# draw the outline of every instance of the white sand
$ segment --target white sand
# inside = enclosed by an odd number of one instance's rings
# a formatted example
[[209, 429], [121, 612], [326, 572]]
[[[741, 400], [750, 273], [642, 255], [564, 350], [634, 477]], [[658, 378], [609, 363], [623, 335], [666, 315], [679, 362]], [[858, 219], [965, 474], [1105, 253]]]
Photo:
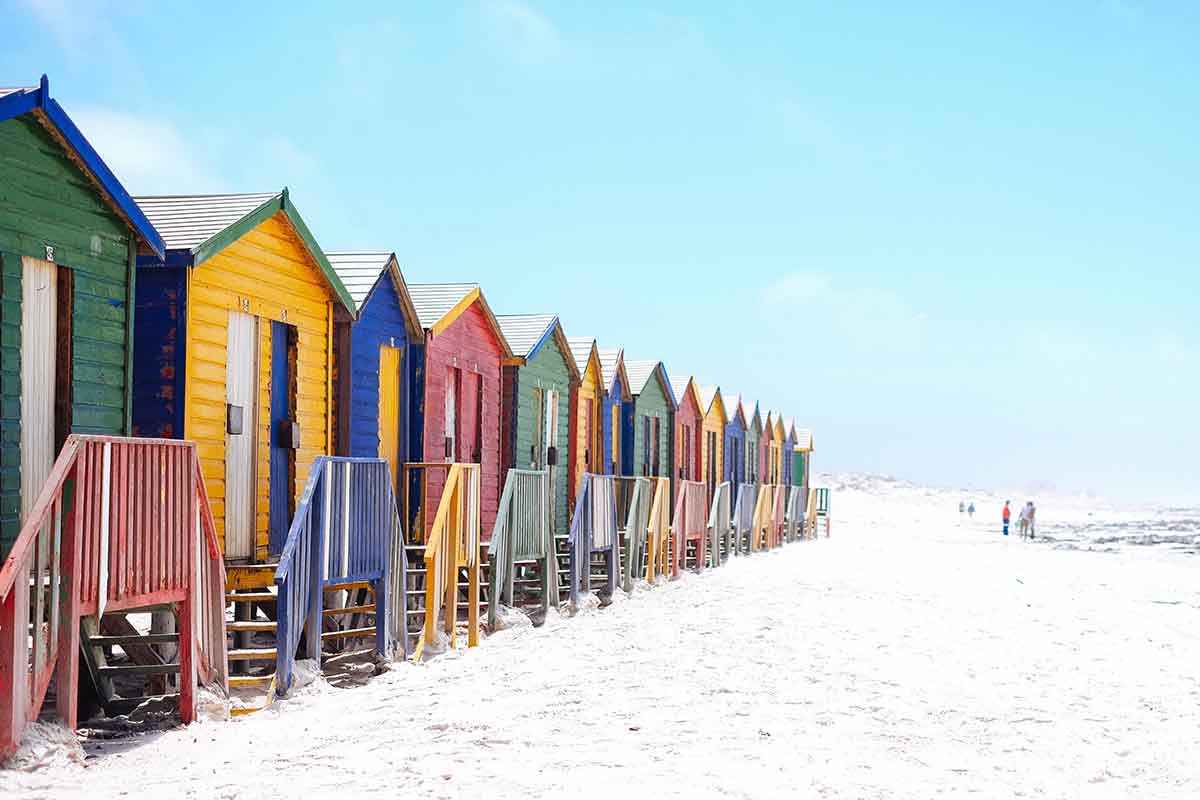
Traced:
[[[568, 619], [552, 617], [541, 630], [516, 625], [473, 650], [452, 652], [420, 667], [404, 665], [360, 688], [341, 690], [317, 683], [275, 708], [243, 720], [202, 724], [141, 739], [88, 760], [86, 768], [62, 758], [32, 773], [0, 773], [0, 797], [29, 797], [435, 797], [744, 797], [940, 797], [1200, 797], [1200, 623], [1200, 562], [1187, 542], [1186, 514], [1155, 516], [1177, 539], [1173, 544], [1135, 545], [1153, 512], [1115, 512], [1097, 504], [1042, 499], [1042, 529], [1060, 541], [1027, 543], [999, 537], [996, 498], [974, 497], [984, 519], [960, 524], [956, 492], [923, 490], [876, 480], [835, 481], [833, 539], [789, 545]], [[1097, 522], [1112, 520], [1124, 535], [1091, 537]]]

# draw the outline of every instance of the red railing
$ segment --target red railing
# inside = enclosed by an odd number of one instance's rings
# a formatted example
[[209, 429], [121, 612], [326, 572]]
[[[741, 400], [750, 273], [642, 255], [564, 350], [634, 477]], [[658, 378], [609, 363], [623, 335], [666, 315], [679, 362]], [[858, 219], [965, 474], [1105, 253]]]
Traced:
[[673, 575], [677, 576], [685, 564], [687, 542], [691, 541], [695, 542], [695, 560], [694, 565], [697, 570], [702, 570], [706, 563], [706, 552], [705, 539], [707, 518], [706, 509], [706, 487], [702, 482], [682, 480], [677, 485], [678, 492], [671, 525], [674, 548], [672, 570]]
[[72, 435], [67, 441], [0, 571], [0, 758], [16, 750], [25, 724], [38, 716], [52, 675], [58, 674], [57, 709], [58, 719], [72, 729], [77, 723], [80, 617], [170, 603], [179, 605], [180, 711], [184, 722], [192, 721], [197, 673], [202, 680], [226, 683], [223, 591], [224, 573], [194, 442]]

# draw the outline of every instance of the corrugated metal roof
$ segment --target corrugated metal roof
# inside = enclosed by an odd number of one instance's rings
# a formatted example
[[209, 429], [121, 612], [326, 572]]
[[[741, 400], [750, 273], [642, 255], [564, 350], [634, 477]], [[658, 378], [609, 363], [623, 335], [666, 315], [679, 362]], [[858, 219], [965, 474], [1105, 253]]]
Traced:
[[478, 283], [438, 283], [434, 284], [409, 284], [408, 289], [422, 328], [431, 329], [469, 293], [479, 288]]
[[567, 342], [578, 369], [581, 375], [586, 374], [587, 365], [595, 339], [588, 337], [567, 337]]
[[629, 380], [631, 393], [637, 395], [642, 392], [661, 362], [650, 360], [648, 361], [625, 361], [625, 367], [627, 376]]
[[326, 252], [326, 256], [360, 311], [370, 292], [378, 280], [380, 275], [387, 267], [394, 255], [391, 251], [345, 251], [341, 252]]
[[677, 376], [669, 376], [669, 382], [674, 393], [678, 403], [682, 404], [682, 399], [686, 392], [687, 386], [691, 379], [690, 376], [679, 377]]
[[718, 390], [717, 386], [705, 386], [700, 388], [699, 391], [703, 408], [702, 409], [703, 413], [707, 414], [712, 405]]
[[186, 249], [192, 250], [248, 215], [264, 204], [280, 196], [280, 192], [267, 193], [210, 195], [151, 196], [135, 197], [135, 201], [162, 237], [168, 250]]
[[[740, 394], [722, 392], [725, 409], [726, 423], [731, 423], [737, 414], [738, 408], [742, 406], [742, 399]], [[743, 407], [743, 416], [745, 416], [745, 411]]]
[[552, 314], [526, 314], [522, 315], [496, 315], [497, 322], [514, 355], [527, 359], [556, 320], [556, 316]]
[[38, 87], [34, 86], [32, 87], [0, 87], [0, 98], [11, 94], [36, 91]]
[[795, 449], [808, 451], [813, 449], [813, 434], [811, 430], [807, 429], [796, 429], [796, 440]]
[[[598, 354], [601, 366], [602, 379], [606, 390], [610, 388], [616, 376], [618, 366], [621, 362], [623, 354], [623, 349], [618, 347], [616, 348], [598, 348]], [[628, 367], [626, 367], [626, 373], [628, 378]]]

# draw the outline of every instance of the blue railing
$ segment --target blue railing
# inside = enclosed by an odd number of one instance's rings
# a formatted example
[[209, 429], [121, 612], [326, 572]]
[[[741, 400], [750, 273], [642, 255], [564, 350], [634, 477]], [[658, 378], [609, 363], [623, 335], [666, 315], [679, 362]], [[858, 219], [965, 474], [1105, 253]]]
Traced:
[[408, 649], [403, 604], [407, 568], [402, 531], [390, 470], [385, 460], [320, 456], [314, 462], [286, 540], [275, 577], [278, 594], [277, 662], [276, 678], [278, 694], [284, 695], [291, 686], [297, 649], [304, 634], [305, 657], [319, 662], [326, 587], [368, 582], [375, 594], [375, 651], [389, 658], [398, 647], [405, 656]]
[[617, 574], [620, 570], [619, 543], [617, 532], [616, 496], [613, 476], [588, 473], [583, 476], [568, 537], [569, 549], [570, 597], [572, 604], [576, 604], [581, 590], [590, 591], [591, 585], [591, 553], [604, 553], [606, 563], [606, 591], [611, 595], [617, 588]]

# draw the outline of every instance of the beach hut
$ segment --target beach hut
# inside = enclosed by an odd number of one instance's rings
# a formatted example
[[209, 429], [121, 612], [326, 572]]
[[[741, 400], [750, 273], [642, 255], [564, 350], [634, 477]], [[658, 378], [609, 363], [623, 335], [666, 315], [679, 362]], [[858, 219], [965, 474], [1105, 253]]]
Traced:
[[747, 422], [741, 394], [731, 394], [726, 396], [725, 404], [724, 451], [724, 480], [730, 482], [735, 498], [741, 484], [746, 480], [745, 450], [746, 446]]
[[632, 475], [648, 477], [670, 477], [672, 469], [671, 449], [674, 444], [672, 422], [676, 407], [676, 398], [664, 366], [660, 361], [626, 361], [625, 368], [632, 394], [630, 414], [632, 422], [625, 434], [624, 448], [631, 457]]
[[619, 348], [598, 348], [602, 381], [604, 387], [602, 415], [604, 458], [611, 474], [619, 476], [634, 476], [632, 447], [626, 453], [622, 445], [627, 436], [632, 436], [633, 397], [625, 367], [623, 350]]
[[745, 455], [745, 477], [747, 482], [754, 485], [758, 485], [764, 482], [760, 464], [760, 455], [763, 426], [762, 419], [758, 403], [756, 402], [751, 413], [747, 414], [747, 425]]
[[781, 413], [775, 413], [773, 421], [771, 444], [769, 455], [770, 461], [770, 470], [773, 484], [781, 486], [785, 484], [784, 467], [784, 448], [786, 437], [785, 427]]
[[353, 318], [356, 306], [284, 189], [280, 193], [141, 197], [136, 202], [163, 235], [167, 255], [138, 257], [133, 428], [135, 435], [194, 440], [198, 445], [219, 539], [227, 561], [260, 562], [280, 553], [313, 459], [332, 450], [332, 331], [335, 307]]
[[136, 254], [163, 254], [162, 238], [50, 92], [45, 76], [37, 87], [0, 89], [0, 265], [3, 308], [0, 312], [0, 348], [3, 356], [0, 421], [4, 457], [0, 463], [0, 563], [7, 554], [69, 433], [128, 434], [132, 399], [132, 334]]
[[671, 378], [671, 388], [678, 401], [673, 429], [675, 437], [674, 453], [674, 468], [672, 474], [672, 481], [702, 481], [701, 460], [701, 422], [704, 416], [702, 402], [697, 385], [691, 376], [680, 377], [676, 376]]
[[601, 366], [595, 339], [588, 337], [568, 337], [567, 341], [579, 378], [571, 394], [569, 476], [572, 497], [577, 496], [585, 473], [611, 474], [611, 465], [604, 453], [603, 398], [604, 391]]
[[387, 462], [396, 490], [403, 464], [415, 450], [412, 391], [422, 369], [424, 338], [413, 304], [394, 253], [387, 251], [327, 252], [329, 261], [353, 300], [356, 312], [352, 318], [343, 310], [335, 315], [333, 344], [335, 357], [333, 453], [358, 458], [381, 458]]
[[706, 487], [707, 505], [711, 506], [718, 485], [724, 480], [725, 438], [726, 413], [724, 400], [719, 387], [709, 386], [699, 390], [703, 415], [701, 422], [701, 478]]
[[793, 462], [792, 475], [793, 485], [800, 486], [807, 493], [810, 484], [811, 464], [811, 454], [813, 450], [813, 433], [810, 429], [797, 428], [795, 432], [795, 441], [792, 458]]
[[[489, 537], [494, 525], [499, 501], [501, 469], [502, 363], [514, 356], [479, 286], [473, 283], [444, 283], [436, 284], [410, 284], [408, 288], [425, 337], [423, 386], [419, 393], [423, 462], [464, 462], [480, 464], [480, 529], [484, 537]], [[437, 508], [445, 475], [430, 473], [425, 498], [431, 510]]]
[[569, 501], [575, 496], [566, 473], [571, 462], [570, 417], [570, 399], [580, 383], [580, 375], [559, 319], [553, 314], [528, 314], [524, 315], [499, 315], [495, 318], [512, 354], [504, 360], [502, 403], [502, 472], [512, 469], [549, 470], [550, 494], [552, 501], [551, 530], [556, 536], [567, 533]]
[[766, 485], [772, 485], [776, 484], [771, 456], [773, 451], [774, 437], [774, 412], [768, 410], [763, 418], [762, 434], [759, 440], [758, 455], [758, 468], [760, 483]]
[[796, 442], [796, 427], [793, 418], [787, 418], [784, 423], [784, 439], [782, 453], [782, 465], [783, 483], [787, 486], [793, 486], [793, 455]]

